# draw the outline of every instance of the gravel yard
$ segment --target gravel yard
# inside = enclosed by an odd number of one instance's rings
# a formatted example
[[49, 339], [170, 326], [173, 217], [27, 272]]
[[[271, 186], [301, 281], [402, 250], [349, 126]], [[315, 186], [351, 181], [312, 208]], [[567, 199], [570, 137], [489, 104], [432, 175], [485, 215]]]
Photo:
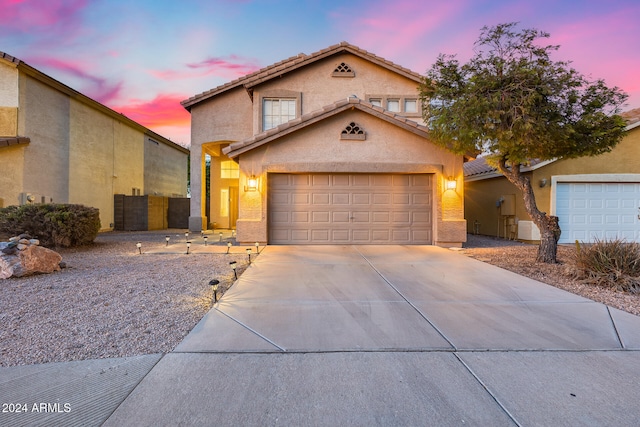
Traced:
[[[209, 237], [222, 253], [199, 253], [197, 247], [202, 241], [199, 236], [194, 237], [194, 253], [186, 255], [184, 231], [172, 231], [126, 233], [116, 232], [100, 234], [93, 245], [81, 248], [58, 250], [68, 267], [54, 274], [0, 280], [0, 366], [9, 366], [169, 352], [182, 340], [211, 307], [212, 292], [208, 282], [214, 278], [220, 280], [220, 293], [224, 292], [235, 281], [229, 262], [238, 261], [238, 274], [248, 266], [245, 250], [234, 245], [231, 255], [224, 254], [226, 244], [215, 235]], [[537, 246], [479, 236], [469, 236], [469, 240], [461, 253], [640, 316], [640, 296], [581, 285], [564, 274], [565, 264], [551, 265], [534, 263]], [[568, 262], [573, 246], [560, 246], [559, 261]], [[165, 251], [165, 234], [171, 235], [171, 247], [176, 253], [149, 253]], [[137, 254], [136, 241], [142, 242], [143, 254]]]
[[[232, 254], [194, 253], [186, 254], [184, 231], [174, 230], [166, 231], [156, 232], [104, 233], [99, 235], [92, 246], [73, 249], [58, 249], [67, 267], [56, 273], [0, 280], [0, 366], [8, 366], [111, 357], [121, 357], [171, 351], [199, 321], [212, 306], [212, 291], [208, 283], [213, 278], [220, 280], [219, 293], [224, 292], [235, 280], [229, 261], [236, 260], [239, 275], [248, 265], [245, 249], [235, 246]], [[165, 251], [165, 236], [168, 232], [171, 237], [170, 249], [178, 253], [153, 254], [146, 251]], [[221, 252], [226, 251], [226, 243], [218, 243], [218, 236], [210, 236], [208, 240], [215, 240]], [[142, 242], [143, 255], [139, 255], [136, 248], [136, 241]], [[202, 239], [198, 236], [193, 238], [193, 250]]]

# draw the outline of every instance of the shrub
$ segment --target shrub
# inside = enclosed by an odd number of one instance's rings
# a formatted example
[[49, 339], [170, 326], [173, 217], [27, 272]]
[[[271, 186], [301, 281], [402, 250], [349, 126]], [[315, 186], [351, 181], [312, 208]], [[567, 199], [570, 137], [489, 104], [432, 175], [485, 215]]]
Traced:
[[633, 293], [640, 293], [640, 243], [629, 243], [622, 239], [603, 240], [597, 239], [593, 244], [582, 245], [576, 240], [575, 265], [572, 274], [585, 283], [606, 287]]
[[24, 233], [40, 240], [41, 246], [54, 247], [67, 247], [83, 245], [94, 241], [100, 229], [99, 209], [72, 204], [29, 204], [21, 206], [11, 206], [0, 209], [0, 231], [12, 235], [19, 235]]

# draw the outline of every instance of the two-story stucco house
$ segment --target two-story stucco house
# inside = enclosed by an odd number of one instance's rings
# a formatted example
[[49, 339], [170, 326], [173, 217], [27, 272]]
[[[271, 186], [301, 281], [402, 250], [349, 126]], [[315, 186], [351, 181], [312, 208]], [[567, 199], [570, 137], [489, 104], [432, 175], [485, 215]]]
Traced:
[[[192, 115], [190, 229], [197, 232], [215, 223], [218, 228], [236, 228], [238, 242], [266, 242], [270, 244], [433, 244], [443, 246], [459, 246], [467, 239], [463, 208], [463, 158], [433, 144], [422, 121], [418, 90], [420, 75], [348, 43], [343, 42], [312, 54], [300, 54], [186, 100], [182, 104]], [[210, 218], [205, 215], [205, 159], [211, 155]]]
[[114, 194], [155, 195], [173, 197], [187, 197], [187, 170], [188, 150], [30, 66], [19, 59], [0, 51], [0, 207], [5, 206], [48, 202], [81, 204], [99, 209], [102, 230], [114, 229]]

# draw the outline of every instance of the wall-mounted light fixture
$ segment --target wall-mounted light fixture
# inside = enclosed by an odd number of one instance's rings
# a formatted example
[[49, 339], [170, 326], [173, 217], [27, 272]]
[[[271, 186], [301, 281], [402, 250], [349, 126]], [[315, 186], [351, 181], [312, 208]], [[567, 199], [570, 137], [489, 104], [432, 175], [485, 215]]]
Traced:
[[246, 192], [250, 192], [257, 191], [258, 187], [258, 179], [254, 176], [256, 175], [252, 175], [251, 177], [247, 179], [247, 184], [244, 188], [245, 193]]
[[457, 181], [451, 176], [447, 178], [446, 183], [446, 189], [449, 190], [456, 190], [457, 186]]
[[543, 179], [540, 179], [539, 183], [539, 187], [542, 188], [546, 186], [548, 181], [547, 180], [546, 178], [541, 178]]

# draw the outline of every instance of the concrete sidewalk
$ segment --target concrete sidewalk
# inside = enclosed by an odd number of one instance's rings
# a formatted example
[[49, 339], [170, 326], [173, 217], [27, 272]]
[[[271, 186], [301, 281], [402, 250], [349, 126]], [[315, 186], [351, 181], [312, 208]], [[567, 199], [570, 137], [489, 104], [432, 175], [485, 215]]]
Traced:
[[[61, 396], [64, 385], [51, 386], [49, 394], [39, 389], [38, 398], [50, 402], [76, 399], [66, 414], [0, 414], [0, 425], [47, 424], [71, 425], [75, 414], [84, 425], [96, 425], [108, 417], [104, 425], [536, 425], [639, 425], [640, 409], [636, 403], [640, 390], [640, 318], [438, 247], [426, 246], [267, 246], [237, 282], [171, 354], [109, 360], [57, 364], [0, 369], [3, 402], [33, 401], [25, 382], [49, 377], [64, 378], [63, 369], [75, 374], [76, 394]], [[95, 394], [104, 393], [103, 405], [91, 406]], [[98, 416], [81, 418], [90, 410]], [[21, 396], [10, 391], [22, 387]]]

